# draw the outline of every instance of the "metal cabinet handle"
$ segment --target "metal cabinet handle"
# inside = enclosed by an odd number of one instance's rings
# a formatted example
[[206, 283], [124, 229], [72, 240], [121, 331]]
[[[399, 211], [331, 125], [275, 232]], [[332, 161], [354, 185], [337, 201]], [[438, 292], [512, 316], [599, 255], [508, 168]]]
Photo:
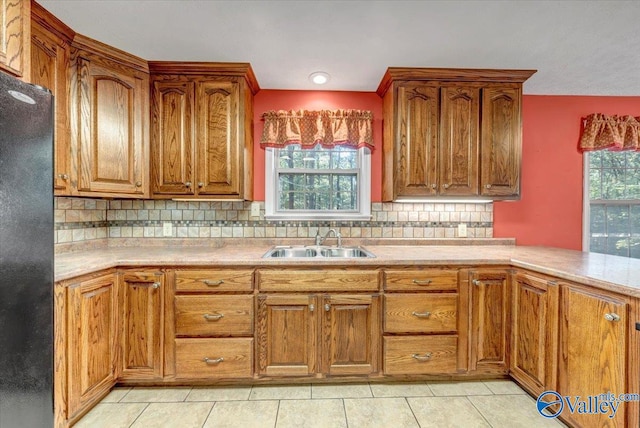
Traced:
[[224, 358], [222, 357], [212, 359], [205, 357], [202, 361], [209, 365], [216, 365], [224, 361]]
[[493, 186], [491, 184], [487, 184], [486, 183], [485, 188], [489, 189]]
[[481, 285], [481, 284], [480, 280], [474, 279], [473, 281], [472, 279], [472, 284], [477, 286]]
[[315, 308], [315, 305], [313, 304], [309, 304], [309, 308], [310, 312], [314, 312]]
[[620, 319], [621, 319], [619, 315], [615, 313], [606, 313], [604, 316], [604, 317], [607, 321], [616, 322], [620, 321]]
[[450, 185], [446, 183], [444, 185], [443, 183], [443, 187], [444, 189], [448, 189]]
[[429, 312], [419, 313], [414, 311], [413, 310], [412, 315], [418, 318], [430, 318], [431, 314], [431, 312]]
[[208, 286], [214, 287], [212, 286], [218, 286], [224, 283], [224, 281], [222, 280], [212, 280], [206, 279], [201, 281]]
[[429, 361], [432, 357], [432, 353], [425, 353], [424, 355], [414, 354], [411, 355], [412, 358], [422, 362], [427, 361]]
[[141, 181], [137, 181], [135, 184], [136, 187], [140, 187], [142, 186], [142, 182]]
[[65, 180], [65, 181], [69, 179], [69, 178], [68, 174], [64, 173], [60, 173], [62, 174], [58, 174], [58, 177], [63, 180]]
[[330, 304], [325, 304], [324, 306], [324, 310], [327, 312], [329, 312], [331, 307]]
[[222, 314], [204, 314], [203, 317], [205, 320], [210, 321], [217, 321], [224, 317], [224, 315]]
[[433, 189], [436, 189], [437, 187], [437, 183], [436, 185], [435, 183], [431, 185], [432, 190]]
[[191, 188], [192, 183], [189, 181], [188, 181], [184, 183], [185, 186], [189, 188], [190, 186]]
[[198, 182], [198, 187], [202, 188], [203, 186], [204, 188], [204, 183], [202, 182]]
[[156, 289], [158, 289], [161, 285], [161, 283], [159, 282], [154, 282], [151, 286], [151, 288]]
[[432, 283], [432, 279], [422, 280], [413, 279], [412, 282], [417, 285], [428, 285]]

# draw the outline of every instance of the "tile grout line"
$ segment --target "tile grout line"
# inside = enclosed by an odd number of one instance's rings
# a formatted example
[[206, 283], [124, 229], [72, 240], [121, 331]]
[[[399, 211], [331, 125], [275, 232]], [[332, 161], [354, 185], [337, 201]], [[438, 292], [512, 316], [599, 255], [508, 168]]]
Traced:
[[347, 416], [345, 400], [344, 398], [341, 398], [343, 408], [344, 420], [345, 420], [346, 428], [349, 428], [349, 421]]
[[495, 428], [494, 425], [491, 424], [482, 411], [474, 404], [472, 400], [470, 400], [469, 396], [465, 396], [465, 397], [467, 400], [472, 406], [480, 415], [484, 421], [488, 424], [489, 427]]
[[148, 402], [142, 410], [136, 417], [129, 426], [129, 428], [133, 427], [133, 426], [140, 417], [148, 408], [152, 403]]
[[281, 400], [278, 400], [278, 404], [276, 412], [276, 416], [274, 422], [274, 426], [272, 427], [276, 428], [278, 421], [279, 414], [280, 408]]
[[415, 413], [411, 405], [408, 400], [408, 398], [406, 395], [403, 397], [411, 412], [418, 426], [419, 427], [421, 428], [422, 426], [419, 421], [415, 414]]
[[203, 428], [206, 426], [209, 419], [210, 418], [214, 408], [218, 402], [214, 401], [201, 427], [202, 428]]

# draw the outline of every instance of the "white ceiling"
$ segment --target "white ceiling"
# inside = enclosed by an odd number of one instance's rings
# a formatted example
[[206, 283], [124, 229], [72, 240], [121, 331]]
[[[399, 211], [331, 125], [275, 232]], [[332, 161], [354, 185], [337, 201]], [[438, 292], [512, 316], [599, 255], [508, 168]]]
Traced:
[[[521, 68], [539, 70], [525, 83], [524, 92], [530, 94], [618, 95], [640, 96], [640, 1], [294, 1], [92, 0], [37, 0], [48, 10], [78, 32], [148, 60], [251, 62], [262, 89], [306, 89], [375, 91], [387, 67]], [[311, 85], [307, 75], [321, 69], [331, 74], [331, 82], [321, 87]]]

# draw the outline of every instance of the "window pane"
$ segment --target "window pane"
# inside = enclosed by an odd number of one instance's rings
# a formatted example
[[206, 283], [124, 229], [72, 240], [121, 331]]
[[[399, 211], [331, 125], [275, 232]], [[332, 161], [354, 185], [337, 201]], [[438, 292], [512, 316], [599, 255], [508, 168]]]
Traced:
[[602, 205], [591, 205], [590, 228], [590, 232], [592, 236], [597, 235], [604, 235], [606, 232], [605, 224], [606, 226], [605, 215], [605, 207]]
[[608, 239], [606, 253], [609, 254], [623, 256], [627, 257], [629, 253], [628, 252], [628, 238], [617, 238], [609, 237]]
[[609, 236], [614, 235], [626, 235], [629, 229], [629, 225], [628, 206], [609, 206], [607, 209], [607, 231]]
[[335, 174], [313, 173], [279, 173], [279, 188], [280, 196], [278, 206], [280, 210], [309, 210], [313, 211], [326, 210], [358, 210], [357, 193], [357, 174]]
[[602, 199], [602, 184], [601, 169], [589, 169], [589, 178], [590, 182], [589, 191], [589, 195], [591, 200], [598, 199]]
[[603, 192], [602, 199], [624, 199], [625, 178], [624, 169], [604, 169], [602, 172], [602, 182]]

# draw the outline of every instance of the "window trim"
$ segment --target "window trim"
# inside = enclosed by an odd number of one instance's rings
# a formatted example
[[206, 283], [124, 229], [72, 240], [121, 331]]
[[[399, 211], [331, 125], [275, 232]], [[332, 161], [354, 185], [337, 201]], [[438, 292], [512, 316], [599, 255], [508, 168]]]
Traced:
[[308, 220], [359, 221], [369, 221], [371, 218], [371, 154], [369, 150], [365, 148], [356, 149], [358, 153], [358, 161], [360, 166], [358, 188], [358, 211], [341, 212], [339, 211], [332, 212], [300, 211], [277, 211], [277, 192], [278, 180], [276, 159], [279, 148], [267, 147], [265, 150], [265, 220]]

